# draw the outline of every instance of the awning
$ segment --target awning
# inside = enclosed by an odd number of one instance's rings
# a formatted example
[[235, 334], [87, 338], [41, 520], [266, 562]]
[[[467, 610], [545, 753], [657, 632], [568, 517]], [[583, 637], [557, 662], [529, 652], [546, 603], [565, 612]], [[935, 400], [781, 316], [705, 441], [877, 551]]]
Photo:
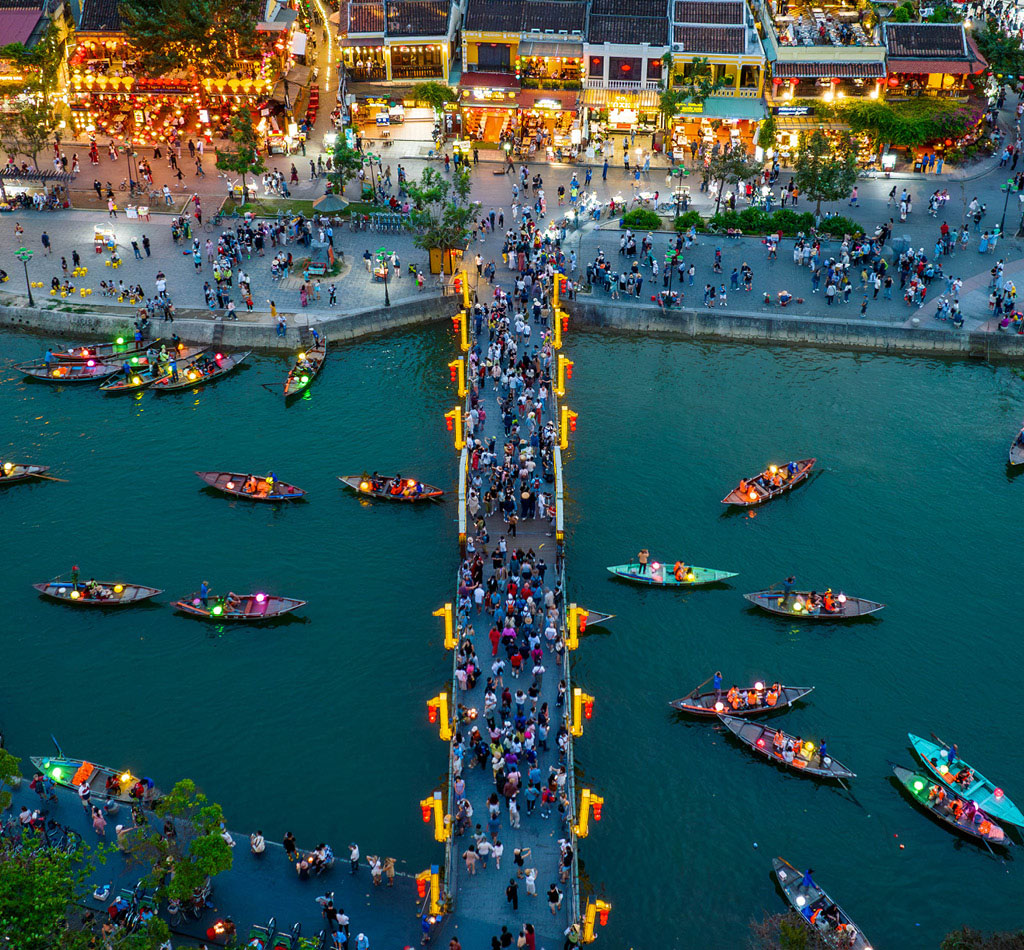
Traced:
[[599, 107], [656, 108], [659, 104], [659, 94], [657, 90], [647, 90], [632, 92], [622, 92], [614, 90], [596, 89], [589, 89], [584, 91], [583, 105], [594, 107]]
[[518, 97], [519, 108], [529, 109], [534, 108], [544, 108], [566, 110], [575, 110], [578, 104], [579, 92], [575, 90], [523, 90]]
[[290, 68], [285, 78], [290, 85], [294, 84], [301, 87], [307, 86], [310, 82], [311, 68], [307, 66], [296, 64]]
[[890, 74], [904, 74], [925, 75], [934, 73], [939, 74], [969, 74], [973, 71], [971, 63], [946, 60], [931, 60], [889, 59], [888, 64], [888, 70]]
[[777, 127], [778, 131], [797, 132], [812, 132], [818, 130], [849, 131], [849, 126], [838, 122], [830, 121], [826, 119], [821, 120], [811, 116], [778, 116], [777, 121]]
[[583, 54], [582, 42], [577, 43], [541, 40], [525, 40], [519, 44], [517, 55], [524, 57], [557, 57], [582, 58]]
[[[750, 98], [734, 96], [711, 96], [704, 101], [702, 115], [709, 118], [754, 120], [759, 121], [765, 117], [765, 110], [763, 102], [760, 98]], [[686, 114], [683, 119], [690, 118]]]
[[491, 72], [463, 72], [459, 83], [462, 88], [520, 89], [521, 81], [512, 74]]
[[882, 78], [887, 74], [884, 61], [847, 63], [823, 62], [788, 62], [778, 61], [773, 64], [772, 71], [775, 78], [800, 78], [804, 79], [833, 78]]

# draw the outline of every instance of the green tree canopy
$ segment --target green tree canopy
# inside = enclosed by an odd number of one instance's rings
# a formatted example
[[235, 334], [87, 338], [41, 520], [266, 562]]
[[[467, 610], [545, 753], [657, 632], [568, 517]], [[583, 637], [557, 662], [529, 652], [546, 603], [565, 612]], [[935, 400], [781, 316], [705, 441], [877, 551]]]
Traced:
[[455, 90], [443, 83], [429, 81], [417, 83], [413, 86], [411, 92], [411, 98], [428, 104], [434, 108], [435, 112], [439, 113], [443, 110], [445, 103], [457, 101], [458, 96]]
[[736, 184], [759, 175], [762, 169], [760, 164], [747, 155], [741, 147], [717, 156], [711, 159], [707, 168], [707, 173], [709, 180], [720, 182], [715, 213], [719, 211], [722, 193], [727, 185]]
[[265, 171], [266, 167], [259, 145], [259, 140], [252, 122], [251, 112], [244, 106], [232, 116], [231, 146], [227, 151], [217, 150], [216, 167], [224, 171], [231, 171], [241, 176], [243, 202], [249, 198], [246, 188], [246, 174], [258, 175]]
[[834, 150], [821, 130], [816, 130], [809, 136], [801, 132], [799, 147], [799, 154], [795, 162], [795, 182], [805, 198], [816, 201], [816, 215], [820, 213], [822, 201], [836, 201], [848, 197], [857, 178], [856, 153], [849, 135], [844, 135], [841, 145]]
[[714, 78], [714, 71], [707, 57], [694, 57], [686, 67], [683, 74], [672, 75], [672, 63], [670, 53], [662, 57], [666, 64], [659, 101], [659, 108], [667, 123], [678, 114], [683, 104], [703, 104], [706, 99], [725, 85], [724, 78]]
[[1014, 77], [1024, 74], [1024, 51], [1019, 37], [1015, 34], [1008, 34], [999, 29], [998, 22], [990, 18], [982, 30], [976, 30], [973, 35], [980, 51], [988, 62], [993, 72], [998, 75]]
[[968, 927], [964, 927], [946, 935], [940, 946], [940, 950], [1024, 950], [1024, 930], [1009, 932], [999, 932], [988, 935]]
[[363, 157], [358, 151], [350, 147], [343, 132], [339, 132], [332, 150], [332, 169], [328, 175], [329, 179], [336, 187], [339, 194], [344, 194], [345, 184], [357, 176], [363, 162]]
[[406, 184], [413, 203], [413, 210], [410, 216], [411, 222], [417, 233], [414, 239], [415, 246], [428, 250], [436, 248], [446, 251], [466, 248], [472, 232], [472, 227], [480, 212], [480, 204], [470, 200], [471, 183], [468, 170], [462, 169], [455, 172], [451, 181], [435, 169], [428, 166], [422, 173], [419, 182], [411, 181]]
[[759, 129], [757, 143], [766, 153], [777, 148], [778, 128], [776, 117], [770, 113], [761, 123]]

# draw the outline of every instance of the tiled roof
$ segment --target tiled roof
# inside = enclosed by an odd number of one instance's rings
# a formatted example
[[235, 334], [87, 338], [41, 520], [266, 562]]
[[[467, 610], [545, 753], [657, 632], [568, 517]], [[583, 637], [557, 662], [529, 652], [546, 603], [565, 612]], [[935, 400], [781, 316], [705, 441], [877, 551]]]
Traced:
[[485, 32], [520, 32], [524, 18], [525, 0], [469, 0], [468, 7], [463, 26], [465, 30]]
[[845, 63], [823, 62], [810, 63], [777, 61], [772, 67], [774, 77], [780, 78], [880, 78], [886, 75], [885, 64], [880, 58], [878, 62], [858, 63]]
[[606, 16], [619, 16], [628, 18], [647, 17], [666, 18], [668, 10], [667, 0], [592, 0], [591, 7], [591, 15]]
[[908, 57], [937, 58], [953, 57], [961, 59], [967, 58], [963, 24], [887, 23], [885, 27], [885, 39], [890, 55], [903, 58]]
[[887, 61], [888, 73], [893, 74], [926, 75], [931, 73], [940, 74], [957, 74], [964, 75], [972, 72], [972, 66], [968, 62], [945, 60], [908, 59], [890, 59]]
[[743, 53], [746, 48], [746, 30], [744, 26], [711, 27], [689, 26], [674, 26], [674, 43], [679, 45], [685, 53]]
[[343, 13], [341, 23], [342, 31], [351, 34], [370, 34], [383, 35], [385, 22], [384, 3], [380, 0], [376, 2], [347, 3], [347, 17]]
[[619, 15], [595, 15], [591, 12], [588, 34], [588, 41], [594, 44], [609, 43], [638, 45], [644, 43], [659, 47], [668, 46], [669, 22], [666, 14], [663, 18], [645, 17], [626, 17]]
[[387, 35], [392, 36], [444, 36], [447, 32], [449, 13], [449, 0], [387, 0]]
[[42, 11], [38, 9], [7, 9], [0, 10], [0, 37], [3, 37], [4, 44], [13, 43], [27, 44], [42, 16]]
[[673, 14], [674, 22], [684, 24], [743, 24], [745, 19], [745, 5], [741, 2], [720, 2], [720, 0], [675, 0]]
[[523, 32], [552, 30], [557, 32], [561, 31], [583, 33], [586, 27], [587, 5], [586, 0], [533, 0], [528, 0], [523, 5], [523, 18], [521, 28]]
[[29, 9], [42, 10], [46, 4], [46, 0], [0, 0], [0, 10], [15, 9], [24, 11]]
[[85, 0], [83, 7], [81, 21], [78, 27], [79, 32], [107, 32], [114, 33], [122, 31], [122, 23], [120, 15], [120, 0]]

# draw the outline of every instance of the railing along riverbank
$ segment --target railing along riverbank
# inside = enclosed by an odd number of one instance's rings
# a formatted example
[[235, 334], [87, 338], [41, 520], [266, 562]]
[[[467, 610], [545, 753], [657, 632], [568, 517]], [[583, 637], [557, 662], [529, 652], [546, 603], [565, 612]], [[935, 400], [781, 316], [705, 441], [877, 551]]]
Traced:
[[[460, 685], [460, 654], [469, 641], [482, 679], [487, 680], [489, 615], [478, 612], [474, 628], [474, 605], [460, 607], [461, 567], [469, 553], [481, 553], [485, 572], [491, 569], [490, 553], [498, 546], [497, 532], [512, 533], [501, 523], [485, 544], [477, 537], [469, 508], [472, 445], [464, 435], [472, 382], [467, 376], [473, 316], [468, 284], [463, 274], [463, 311], [453, 318], [462, 354], [448, 364], [451, 382], [457, 385], [460, 403], [445, 415], [459, 455], [458, 508], [459, 561], [454, 600], [434, 612], [445, 620], [444, 646], [452, 652], [452, 684], [427, 703], [432, 723], [437, 720], [440, 738], [448, 743], [447, 785], [422, 802], [424, 822], [433, 820], [435, 839], [444, 845], [443, 867], [421, 874], [424, 886], [431, 883], [436, 899], [428, 898], [430, 935], [440, 943], [456, 935], [467, 946], [481, 945], [503, 925], [534, 925], [538, 945], [561, 945], [567, 937], [576, 944], [594, 941], [596, 921], [605, 922], [611, 905], [601, 900], [581, 904], [578, 845], [588, 832], [590, 816], [600, 821], [603, 799], [586, 788], [577, 791], [574, 740], [583, 734], [583, 721], [592, 714], [593, 698], [573, 686], [571, 656], [579, 644], [579, 631], [587, 613], [568, 601], [565, 564], [564, 452], [577, 416], [561, 403], [573, 363], [559, 352], [569, 316], [559, 308], [557, 288], [553, 297], [553, 352], [547, 413], [556, 426], [553, 460], [553, 484], [544, 487], [550, 503], [538, 518], [522, 518], [507, 543], [510, 552], [517, 547], [533, 551], [538, 569], [555, 593], [560, 651], [550, 644], [544, 658], [559, 656], [556, 668], [540, 676], [538, 702], [549, 706], [551, 743], [536, 743], [537, 764], [541, 767], [541, 787], [565, 765], [564, 803], [522, 807], [516, 825], [509, 809], [489, 828], [490, 838], [501, 841], [509, 871], [471, 870], [461, 865], [468, 851], [475, 851], [472, 835], [459, 839], [458, 819], [460, 803], [454, 789], [459, 774], [465, 783], [465, 797], [474, 809], [468, 826], [488, 824], [487, 798], [496, 790], [486, 763], [473, 768], [474, 750], [466, 747], [460, 761], [455, 737], [465, 740], [475, 724], [487, 729], [487, 716], [474, 705], [477, 687]], [[506, 897], [505, 880], [535, 866], [539, 881], [560, 880], [563, 898], [554, 919], [534, 896], [519, 895], [519, 905]], [[491, 426], [477, 433], [485, 443], [493, 435], [502, 454], [500, 395], [486, 379], [477, 396]], [[568, 734], [564, 757], [560, 757], [556, 737], [563, 724]], [[572, 850], [565, 881], [556, 872], [564, 866], [564, 844]], [[565, 683], [564, 704], [557, 704], [557, 680]], [[554, 543], [554, 564], [538, 566]], [[525, 856], [521, 865], [512, 860], [515, 852]], [[509, 671], [508, 688], [516, 673]]]

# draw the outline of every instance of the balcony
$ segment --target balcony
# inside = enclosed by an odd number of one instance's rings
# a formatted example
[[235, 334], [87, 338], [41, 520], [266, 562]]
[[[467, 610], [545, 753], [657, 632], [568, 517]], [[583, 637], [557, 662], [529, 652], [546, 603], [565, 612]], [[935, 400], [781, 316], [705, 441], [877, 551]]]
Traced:
[[605, 89], [613, 91], [626, 91], [661, 90], [660, 80], [633, 81], [609, 80], [606, 84], [602, 78], [588, 78], [583, 81], [583, 89]]
[[562, 80], [546, 77], [528, 77], [524, 76], [521, 80], [522, 88], [527, 89], [552, 90], [579, 90], [582, 85], [581, 80], [577, 79], [573, 80]]

